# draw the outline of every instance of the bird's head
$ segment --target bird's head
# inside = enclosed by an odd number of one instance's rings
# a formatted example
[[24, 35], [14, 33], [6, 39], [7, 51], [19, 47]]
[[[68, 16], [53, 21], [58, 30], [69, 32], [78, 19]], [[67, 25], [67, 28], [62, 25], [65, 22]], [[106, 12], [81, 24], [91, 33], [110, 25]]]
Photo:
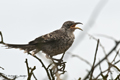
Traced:
[[77, 29], [82, 30], [81, 28], [75, 26], [78, 24], [83, 24], [80, 22], [68, 21], [67, 21], [63, 23], [62, 28], [65, 28], [63, 29], [73, 31]]

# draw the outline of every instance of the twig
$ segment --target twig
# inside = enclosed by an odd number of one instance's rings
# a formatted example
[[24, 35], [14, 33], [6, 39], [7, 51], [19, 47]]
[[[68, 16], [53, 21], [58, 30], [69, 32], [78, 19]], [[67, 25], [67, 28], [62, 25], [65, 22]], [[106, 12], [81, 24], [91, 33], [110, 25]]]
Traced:
[[0, 77], [1, 75], [4, 79], [2, 80], [15, 80], [17, 77], [16, 76], [12, 79], [9, 78], [4, 75], [6, 74], [0, 73]]
[[[110, 50], [106, 56], [97, 63], [94, 67], [95, 68], [105, 60], [106, 60], [109, 55], [110, 57], [110, 53], [111, 55], [113, 51], [116, 50], [116, 49], [118, 46], [120, 42], [120, 41], [115, 41], [115, 46]], [[83, 80], [86, 80], [90, 74], [91, 71], [90, 70], [86, 76], [85, 76]]]
[[[35, 66], [32, 68], [31, 69], [28, 65], [28, 63], [27, 58], [25, 61], [27, 68], [28, 77], [27, 80], [31, 80], [31, 76], [34, 75], [33, 72], [36, 68], [36, 66]], [[30, 69], [31, 71], [32, 72], [29, 71]], [[36, 78], [36, 77], [35, 76], [35, 78]]]
[[120, 62], [120, 60], [119, 60], [114, 63], [115, 64], [116, 64]]
[[[106, 57], [106, 53], [107, 54], [103, 45], [99, 42], [99, 44], [103, 51]], [[91, 38], [97, 41], [97, 40], [99, 40], [90, 34], [87, 35], [91, 37], [89, 38]], [[108, 58], [106, 58], [107, 62], [109, 62]]]
[[120, 69], [116, 66], [110, 63], [111, 66], [115, 68], [120, 72]]
[[[119, 54], [119, 50], [118, 50], [113, 60], [111, 61], [113, 62], [108, 62], [109, 68], [108, 69], [108, 73], [106, 74], [109, 74], [109, 72], [112, 72], [110, 71], [111, 67], [116, 67], [115, 64], [112, 64], [115, 60], [118, 54]], [[117, 69], [118, 69], [118, 68], [117, 67]]]
[[1, 69], [4, 70], [4, 68], [0, 66]]
[[25, 61], [27, 69], [27, 73], [29, 76], [29, 68], [27, 58]]
[[94, 67], [96, 59], [98, 48], [99, 44], [99, 40], [98, 38], [97, 45], [94, 58], [93, 64], [91, 70], [90, 80], [92, 80], [93, 73], [94, 71]]
[[60, 77], [60, 75], [65, 73], [66, 72], [65, 69], [65, 63], [67, 62], [63, 62], [62, 58], [64, 57], [59, 58], [61, 59], [56, 59], [51, 57], [49, 58], [51, 59], [53, 64], [54, 64], [52, 68], [51, 70], [50, 68], [50, 72], [52, 75], [51, 74], [52, 78], [55, 74], [56, 80], [61, 80]]
[[[105, 56], [102, 60], [98, 62], [99, 63], [95, 65], [95, 68], [101, 63], [105, 60], [107, 60], [109, 66], [110, 61], [109, 63], [109, 60], [107, 58], [112, 52], [113, 51], [116, 49], [120, 42], [115, 40], [114, 38], [116, 44], [118, 45], [112, 49], [114, 50], [110, 51], [107, 55], [105, 50], [101, 43], [100, 44], [100, 45], [102, 48], [105, 54]], [[87, 34], [95, 40], [98, 40], [96, 38], [89, 34]], [[90, 74], [90, 70], [89, 72], [85, 78], [83, 79], [87, 79]], [[108, 72], [109, 74], [110, 71], [110, 66]]]
[[55, 80], [54, 75], [52, 71], [52, 69], [48, 69], [50, 70], [50, 75], [51, 73], [52, 80]]
[[31, 80], [31, 75], [32, 77], [33, 72], [36, 68], [36, 67], [35, 65], [32, 69], [31, 67], [31, 71], [28, 76], [27, 80]]
[[[117, 52], [113, 60], [111, 62], [108, 62], [109, 67], [108, 67], [109, 68], [102, 72], [100, 64], [99, 64], [99, 69], [100, 69], [101, 73], [94, 79], [97, 80], [99, 76], [102, 75], [103, 76], [103, 78], [105, 77], [105, 78], [107, 78], [107, 76], [108, 76], [109, 72], [112, 74], [112, 72], [110, 71], [111, 67], [115, 67], [119, 71], [119, 68], [115, 66], [115, 63], [114, 64], [112, 64], [114, 62], [119, 52], [119, 50]], [[107, 72], [106, 76], [103, 76], [103, 74], [104, 72]], [[112, 75], [111, 75], [111, 79], [112, 79]], [[108, 71], [108, 72], [107, 71]]]
[[119, 50], [118, 50], [112, 62], [110, 63], [113, 63], [114, 62], [116, 58], [119, 53]]
[[42, 65], [42, 66], [45, 70], [49, 79], [50, 80], [52, 80], [50, 76], [50, 74], [48, 70], [44, 64], [41, 59], [40, 60], [37, 56], [33, 55], [35, 56], [31, 55], [33, 54], [27, 53], [38, 60]]
[[34, 73], [33, 74], [33, 78], [34, 76], [35, 80], [37, 80], [37, 79]]
[[[99, 44], [101, 48], [102, 48], [105, 55], [106, 55], [106, 52], [104, 47], [100, 42]], [[97, 41], [98, 39], [93, 36], [90, 34], [87, 35], [91, 37], [89, 38], [91, 38]]]
[[115, 80], [113, 78], [112, 71], [110, 71], [110, 74], [111, 80]]
[[36, 80], [38, 79], [36, 77], [33, 72], [33, 76], [35, 79]]
[[76, 57], [83, 61], [89, 65], [90, 65], [91, 68], [92, 64], [90, 62], [79, 56], [71, 53], [72, 52], [68, 52], [72, 57]]
[[119, 80], [120, 78], [120, 74], [116, 76], [118, 77], [115, 78], [115, 80]]
[[114, 41], [118, 41], [116, 39], [110, 36], [105, 35], [101, 34], [97, 34], [95, 35], [103, 37], [114, 40]]
[[3, 36], [1, 31], [0, 30], [1, 39], [0, 43], [5, 44], [3, 41]]
[[48, 65], [47, 69], [48, 71], [49, 67], [53, 64], [52, 63]]
[[108, 71], [108, 69], [107, 69], [103, 71], [98, 74], [98, 76], [93, 80], [97, 80], [100, 75], [104, 75], [102, 74]]
[[101, 80], [107, 80], [108, 74], [104, 76], [103, 73], [107, 72], [109, 69], [109, 68], [103, 71], [102, 70], [100, 64], [99, 65], [100, 72], [96, 78], [93, 79], [96, 80], [97, 80], [99, 76], [102, 76], [103, 79]]
[[99, 63], [100, 74], [94, 79], [97, 80], [98, 78], [102, 73], [101, 65]]
[[111, 71], [111, 69], [110, 71], [111, 67], [116, 66], [112, 64], [115, 60], [119, 52], [119, 50], [118, 50], [113, 60], [111, 61], [113, 62], [108, 62], [109, 68], [108, 69], [107, 76]]

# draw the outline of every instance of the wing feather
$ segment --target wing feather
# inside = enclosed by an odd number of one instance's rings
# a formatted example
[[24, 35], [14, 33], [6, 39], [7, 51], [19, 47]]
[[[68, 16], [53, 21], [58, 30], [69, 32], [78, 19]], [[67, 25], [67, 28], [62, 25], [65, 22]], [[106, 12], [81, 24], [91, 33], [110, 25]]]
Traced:
[[39, 44], [42, 43], [40, 44], [45, 43], [59, 40], [60, 39], [61, 39], [62, 34], [63, 36], [63, 32], [61, 30], [57, 30], [48, 34], [46, 34], [37, 38], [34, 40], [29, 42], [29, 44], [34, 45]]

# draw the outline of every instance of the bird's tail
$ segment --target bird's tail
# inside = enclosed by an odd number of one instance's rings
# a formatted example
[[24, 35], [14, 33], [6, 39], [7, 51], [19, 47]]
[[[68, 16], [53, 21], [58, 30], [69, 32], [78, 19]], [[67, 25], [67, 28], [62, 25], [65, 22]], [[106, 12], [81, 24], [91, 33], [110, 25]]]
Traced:
[[24, 50], [28, 52], [34, 50], [35, 48], [35, 46], [34, 45], [24, 44], [18, 45], [20, 44], [4, 44], [9, 48], [18, 48], [22, 50]]

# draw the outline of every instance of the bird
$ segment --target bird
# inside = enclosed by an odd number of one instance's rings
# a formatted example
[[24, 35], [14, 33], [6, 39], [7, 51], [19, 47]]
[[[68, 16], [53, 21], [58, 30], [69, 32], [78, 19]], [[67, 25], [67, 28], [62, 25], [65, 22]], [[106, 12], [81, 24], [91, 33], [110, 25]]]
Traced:
[[31, 52], [32, 50], [32, 55], [34, 55], [40, 51], [41, 51], [47, 55], [51, 57], [56, 56], [56, 55], [64, 53], [70, 48], [74, 41], [75, 37], [73, 32], [77, 29], [82, 30], [81, 28], [75, 26], [78, 24], [82, 24], [81, 22], [67, 21], [65, 21], [62, 26], [61, 28], [47, 34], [41, 36], [31, 41], [27, 44], [11, 44], [5, 43], [5, 45], [9, 48], [18, 48], [25, 51], [27, 53]]

